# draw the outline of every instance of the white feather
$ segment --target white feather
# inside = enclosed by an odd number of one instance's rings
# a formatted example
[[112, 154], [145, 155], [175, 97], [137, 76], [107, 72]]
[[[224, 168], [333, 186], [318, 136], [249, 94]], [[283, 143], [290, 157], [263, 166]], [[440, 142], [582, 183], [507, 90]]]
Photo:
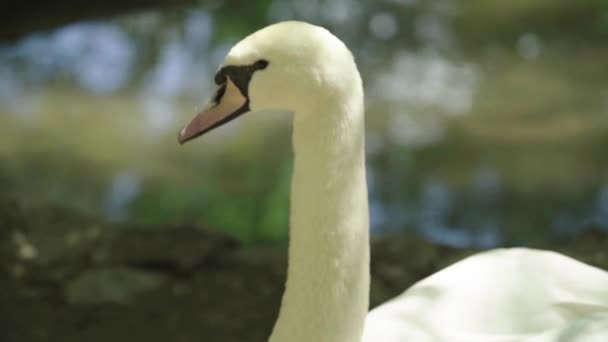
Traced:
[[364, 111], [362, 83], [353, 56], [342, 42], [325, 29], [301, 22], [284, 22], [267, 27], [246, 38], [235, 46], [226, 58], [225, 65], [248, 65], [260, 59], [269, 61], [268, 68], [255, 73], [249, 85], [250, 111], [285, 110], [293, 113], [294, 172], [292, 180], [289, 261], [288, 278], [279, 316], [270, 338], [270, 342], [411, 342], [436, 341], [459, 342], [549, 342], [608, 342], [608, 273], [557, 253], [522, 248], [493, 250], [469, 257], [415, 284], [402, 294], [367, 314], [369, 283], [368, 207], [364, 149]]

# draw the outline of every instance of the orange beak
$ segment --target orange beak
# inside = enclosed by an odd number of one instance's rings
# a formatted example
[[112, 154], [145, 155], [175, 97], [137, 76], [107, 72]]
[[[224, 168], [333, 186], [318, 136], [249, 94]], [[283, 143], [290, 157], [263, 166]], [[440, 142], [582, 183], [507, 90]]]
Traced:
[[213, 101], [208, 104], [205, 109], [198, 114], [179, 132], [178, 139], [179, 143], [182, 144], [197, 137], [234, 119], [249, 110], [249, 100], [244, 96], [236, 85], [232, 81], [230, 77], [226, 77], [226, 82], [218, 90], [218, 92]]

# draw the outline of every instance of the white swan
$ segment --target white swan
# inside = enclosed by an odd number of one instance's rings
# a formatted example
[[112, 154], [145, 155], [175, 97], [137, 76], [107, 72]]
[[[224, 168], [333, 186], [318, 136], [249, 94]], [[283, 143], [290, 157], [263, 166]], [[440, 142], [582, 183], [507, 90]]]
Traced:
[[445, 341], [451, 342], [560, 341], [608, 341], [608, 273], [556, 253], [523, 249], [496, 250], [475, 255], [457, 263], [419, 282], [396, 298], [368, 313], [369, 270], [368, 211], [364, 148], [364, 114], [362, 82], [351, 53], [342, 42], [325, 29], [301, 22], [285, 22], [269, 26], [247, 37], [232, 48], [215, 78], [218, 90], [208, 106], [180, 131], [179, 140], [181, 144], [246, 113], [267, 110], [283, 110], [293, 113], [294, 167], [291, 192], [291, 214], [288, 276], [279, 316], [269, 342], [364, 342]]

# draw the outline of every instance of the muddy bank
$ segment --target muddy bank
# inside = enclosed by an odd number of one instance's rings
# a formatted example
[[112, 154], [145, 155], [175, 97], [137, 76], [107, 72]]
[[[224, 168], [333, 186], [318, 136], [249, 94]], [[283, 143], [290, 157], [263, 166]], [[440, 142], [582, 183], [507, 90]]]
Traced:
[[[14, 200], [3, 198], [0, 202], [0, 326], [3, 342], [56, 341], [160, 341], [223, 341], [265, 341], [277, 313], [285, 277], [286, 246], [266, 246], [244, 247], [236, 240], [206, 228], [185, 225], [159, 226], [114, 225], [67, 210], [50, 207], [24, 208]], [[372, 306], [400, 292], [415, 281], [475, 251], [454, 249], [431, 244], [412, 236], [393, 236], [374, 240], [372, 244]], [[556, 249], [603, 268], [608, 268], [608, 234], [590, 230], [575, 240]]]

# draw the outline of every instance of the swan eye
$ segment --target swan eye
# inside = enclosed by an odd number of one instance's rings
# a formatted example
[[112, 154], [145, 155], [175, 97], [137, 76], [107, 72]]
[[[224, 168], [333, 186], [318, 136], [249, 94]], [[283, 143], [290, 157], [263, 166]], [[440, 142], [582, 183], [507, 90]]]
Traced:
[[259, 59], [254, 63], [250, 65], [240, 66], [229, 66], [231, 65], [221, 67], [215, 75], [214, 77], [214, 81], [217, 85], [221, 85], [225, 83], [227, 75], [232, 76], [235, 80], [239, 76], [234, 74], [248, 74], [249, 79], [253, 73], [258, 70], [262, 70], [266, 69], [269, 63], [266, 59]]
[[268, 65], [269, 63], [268, 61], [264, 59], [259, 59], [261, 60], [256, 61], [254, 65], [255, 66], [257, 70], [261, 70], [265, 69]]
[[[270, 63], [264, 59], [260, 59], [253, 63], [246, 65], [228, 65], [221, 67], [219, 71], [216, 74], [214, 78], [215, 83], [219, 86], [225, 85], [227, 76], [231, 79], [244, 96], [248, 96], [248, 85], [253, 75], [256, 71], [265, 69]], [[221, 86], [213, 99], [221, 99], [223, 92]]]

